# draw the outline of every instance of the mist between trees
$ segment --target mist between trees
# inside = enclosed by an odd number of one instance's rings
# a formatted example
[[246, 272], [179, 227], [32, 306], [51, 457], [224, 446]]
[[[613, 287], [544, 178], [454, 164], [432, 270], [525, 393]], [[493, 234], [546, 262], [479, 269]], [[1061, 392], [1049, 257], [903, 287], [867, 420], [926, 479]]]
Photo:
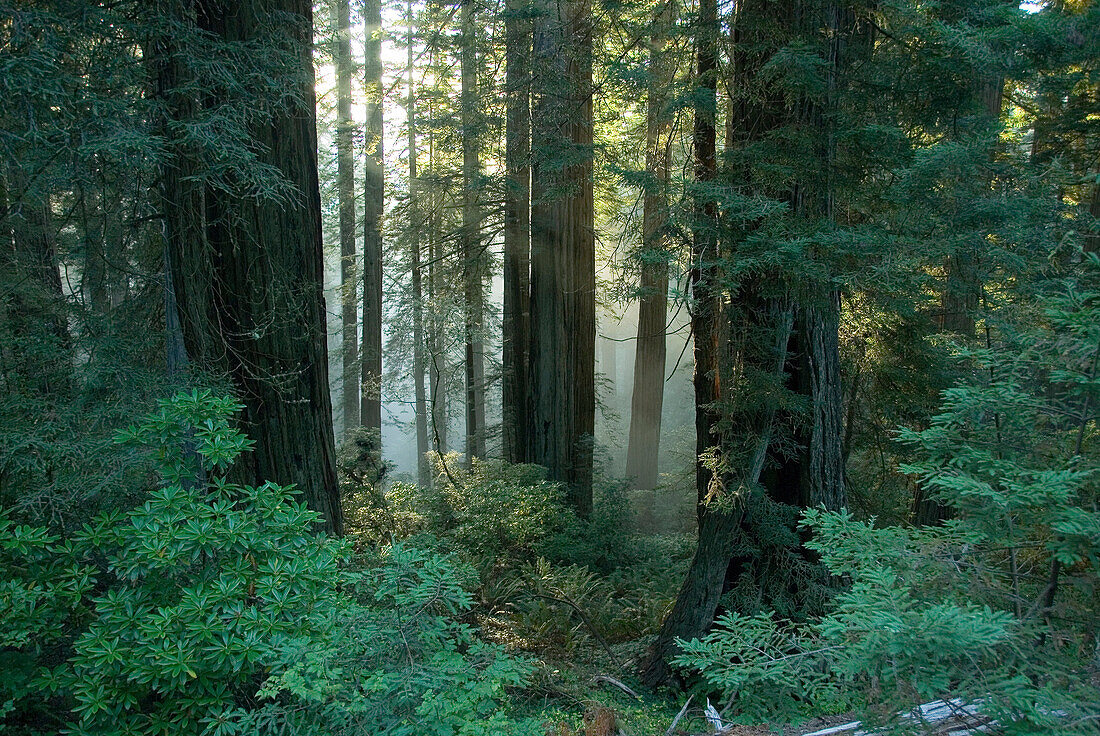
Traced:
[[1100, 11], [1095, 0], [891, 0], [461, 0], [455, 4], [406, 0], [0, 0], [0, 719], [6, 733], [746, 734], [807, 732], [845, 720], [906, 734], [933, 728], [906, 714], [922, 703], [950, 701], [998, 734], [1086, 734], [1100, 729], [1098, 444], [1100, 326]]

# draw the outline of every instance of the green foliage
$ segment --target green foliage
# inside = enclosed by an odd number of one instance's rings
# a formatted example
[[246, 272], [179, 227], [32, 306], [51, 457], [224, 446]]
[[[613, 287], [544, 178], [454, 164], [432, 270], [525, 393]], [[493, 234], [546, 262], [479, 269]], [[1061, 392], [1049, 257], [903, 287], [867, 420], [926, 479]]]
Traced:
[[[45, 531], [3, 525], [4, 571], [24, 591], [10, 601], [17, 626], [4, 642], [38, 664], [34, 679], [5, 696], [10, 700], [33, 689], [52, 695], [65, 705], [71, 734], [198, 733], [217, 730], [229, 708], [249, 700], [266, 674], [279, 669], [289, 649], [317, 639], [331, 613], [342, 545], [312, 532], [318, 518], [290, 490], [268, 482], [259, 488], [234, 484], [224, 475], [236, 458], [253, 444], [231, 425], [235, 402], [199, 390], [161, 402], [160, 411], [118, 435], [118, 441], [149, 449], [161, 483], [137, 509], [102, 513], [63, 541]], [[50, 664], [63, 653], [63, 664]]]
[[460, 734], [525, 733], [529, 725], [506, 717], [507, 689], [524, 683], [529, 665], [482, 641], [463, 620], [472, 604], [473, 571], [438, 555], [396, 545], [347, 570], [339, 567], [346, 545], [313, 532], [319, 518], [298, 500], [293, 490], [268, 483], [258, 488], [234, 484], [226, 477], [234, 461], [253, 444], [233, 426], [234, 401], [196, 390], [161, 402], [160, 410], [119, 435], [117, 440], [148, 453], [161, 481], [138, 508], [101, 514], [66, 538], [0, 516], [0, 593], [4, 677], [0, 683], [0, 712], [11, 726], [55, 731], [65, 723], [72, 734], [237, 734], [294, 731], [313, 734], [367, 728], [377, 734]]
[[303, 649], [286, 671], [266, 682], [262, 696], [293, 696], [289, 706], [281, 701], [241, 717], [235, 733], [281, 733], [285, 724], [291, 724], [290, 733], [369, 733], [393, 735], [471, 736], [537, 733], [535, 723], [509, 718], [503, 706], [508, 702], [508, 689], [524, 685], [531, 668], [525, 661], [508, 656], [501, 647], [483, 642], [462, 619], [474, 601], [465, 586], [477, 578], [445, 557], [397, 544], [367, 562], [362, 570], [345, 576], [346, 598], [333, 618], [323, 648]]
[[537, 558], [568, 516], [560, 486], [546, 480], [545, 469], [532, 465], [512, 465], [496, 461], [475, 460], [471, 468], [462, 468], [458, 454], [435, 458], [436, 474], [434, 487], [430, 489], [406, 483], [395, 483], [385, 494], [389, 512], [395, 521], [395, 538], [423, 539], [458, 553], [461, 558], [477, 565], [484, 580], [493, 571]]
[[381, 456], [381, 440], [379, 431], [360, 426], [350, 432], [338, 449], [337, 462], [340, 483], [341, 499], [347, 535], [360, 545], [376, 545], [390, 542], [395, 534], [400, 532], [399, 527], [383, 492], [384, 484], [391, 469]]
[[937, 528], [877, 527], [874, 521], [858, 521], [848, 512], [806, 511], [802, 526], [814, 535], [806, 546], [848, 584], [822, 618], [798, 627], [773, 614], [725, 616], [717, 630], [700, 641], [684, 643], [679, 665], [700, 670], [705, 681], [728, 696], [746, 718], [793, 718], [838, 700], [862, 699], [886, 714], [934, 699], [959, 697], [977, 703], [1013, 734], [1093, 734], [1100, 695], [1089, 679], [1095, 637], [1094, 620], [1100, 549], [1096, 504], [1097, 448], [1096, 444], [1097, 366], [1100, 353], [1100, 259], [1088, 253], [1073, 280], [1052, 283], [1022, 318], [1033, 322], [1023, 329], [1001, 323], [999, 349], [964, 350], [960, 353], [972, 370], [967, 380], [944, 392], [941, 410], [925, 430], [902, 430], [899, 439], [912, 448], [916, 461], [902, 466], [956, 516]]

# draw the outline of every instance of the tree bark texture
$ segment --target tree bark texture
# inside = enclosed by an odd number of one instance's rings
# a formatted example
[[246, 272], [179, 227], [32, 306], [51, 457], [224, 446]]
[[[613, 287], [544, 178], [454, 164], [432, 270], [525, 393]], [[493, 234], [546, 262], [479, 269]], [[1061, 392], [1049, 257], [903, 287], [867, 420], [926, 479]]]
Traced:
[[[249, 128], [261, 163], [276, 168], [295, 193], [288, 201], [208, 188], [186, 175], [199, 169], [185, 142], [169, 140], [172, 157], [163, 168], [166, 227], [171, 270], [186, 350], [197, 368], [228, 377], [244, 406], [243, 419], [247, 433], [257, 442], [253, 451], [244, 454], [232, 471], [241, 480], [257, 484], [268, 481], [297, 486], [309, 507], [321, 514], [327, 531], [340, 535], [343, 524], [336, 478], [326, 340], [320, 201], [318, 186], [312, 48], [312, 4], [303, 0], [245, 0], [232, 6], [217, 2], [196, 3], [199, 26], [226, 43], [256, 43], [273, 13], [280, 15], [280, 28], [291, 34], [297, 51], [297, 102], [287, 100]], [[157, 90], [171, 116], [185, 123], [196, 106], [171, 52], [158, 61]]]
[[351, 114], [351, 86], [354, 69], [351, 46], [350, 0], [339, 0], [336, 4], [336, 35], [332, 50], [337, 76], [337, 121], [336, 125], [337, 179], [341, 263], [342, 367], [342, 424], [345, 433], [360, 425], [360, 372], [358, 342], [358, 287], [356, 240], [355, 157], [353, 144], [355, 123]]
[[722, 307], [716, 228], [717, 205], [707, 188], [717, 175], [715, 118], [718, 63], [718, 10], [716, 0], [700, 0], [696, 43], [696, 98], [693, 127], [695, 198], [691, 272], [695, 415], [697, 516], [699, 534], [695, 557], [670, 613], [666, 617], [642, 667], [642, 680], [652, 687], [668, 681], [673, 673], [668, 663], [674, 653], [676, 637], [698, 637], [713, 620], [729, 556], [729, 538], [740, 522], [741, 512], [708, 506], [720, 490], [721, 480], [708, 458], [713, 456], [720, 416], [718, 402], [722, 392], [720, 363]]
[[[671, 82], [671, 64], [666, 47], [668, 31], [675, 18], [675, 3], [670, 0], [655, 11], [650, 44], [650, 72], [647, 105], [646, 148], [646, 185], [643, 197], [643, 223], [638, 324], [626, 466], [626, 476], [633, 479], [634, 487], [643, 491], [656, 488], [665, 377], [668, 275], [668, 245], [663, 231], [667, 216], [667, 188], [669, 181], [669, 134], [672, 122], [666, 96]], [[647, 526], [652, 523], [652, 497], [641, 514]]]
[[506, 179], [504, 207], [504, 281], [502, 375], [503, 440], [505, 460], [521, 463], [527, 456], [527, 404], [528, 380], [530, 233], [530, 92], [529, 59], [531, 51], [531, 21], [522, 15], [527, 4], [519, 0], [509, 0], [505, 18], [506, 50]]
[[466, 422], [466, 459], [469, 464], [476, 457], [485, 457], [484, 340], [483, 334], [484, 292], [484, 273], [481, 234], [481, 216], [478, 192], [480, 185], [480, 121], [477, 76], [477, 39], [476, 18], [472, 0], [461, 0], [462, 45], [460, 55], [463, 177], [462, 242], [463, 253]]
[[548, 467], [550, 477], [566, 484], [568, 501], [585, 516], [592, 509], [592, 438], [594, 426], [595, 262], [592, 150], [593, 137], [591, 8], [588, 0], [549, 0], [541, 6], [534, 23], [532, 96], [532, 233], [530, 314], [529, 461]]
[[411, 228], [410, 249], [411, 253], [413, 304], [413, 372], [417, 453], [417, 471], [418, 483], [422, 486], [429, 486], [431, 477], [427, 456], [429, 449], [428, 434], [427, 397], [425, 383], [424, 331], [423, 308], [423, 279], [421, 259], [421, 239], [422, 215], [419, 208], [416, 113], [416, 94], [413, 75], [414, 71], [413, 2], [409, 0], [407, 4], [408, 26], [408, 78], [407, 121], [410, 212]]
[[364, 5], [365, 43], [365, 66], [364, 73], [367, 115], [365, 135], [363, 295], [363, 321], [361, 347], [361, 421], [363, 426], [381, 432], [382, 327], [382, 225], [384, 202], [383, 137], [383, 99], [381, 45], [381, 0], [366, 0]]

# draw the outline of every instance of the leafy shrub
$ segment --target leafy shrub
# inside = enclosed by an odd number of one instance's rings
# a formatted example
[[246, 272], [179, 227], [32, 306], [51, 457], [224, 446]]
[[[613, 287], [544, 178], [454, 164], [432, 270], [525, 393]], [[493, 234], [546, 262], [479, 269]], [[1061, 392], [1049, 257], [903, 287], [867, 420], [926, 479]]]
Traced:
[[392, 468], [382, 457], [380, 432], [374, 429], [359, 427], [352, 430], [338, 448], [337, 461], [341, 498], [347, 536], [361, 547], [374, 547], [392, 542], [395, 534], [400, 538], [402, 531], [384, 495], [384, 486]]
[[349, 727], [381, 734], [466, 735], [521, 732], [524, 725], [505, 716], [506, 689], [523, 683], [528, 666], [485, 643], [462, 620], [470, 606], [475, 573], [438, 555], [398, 546], [367, 561], [362, 569], [340, 567], [346, 545], [314, 532], [318, 516], [304, 507], [293, 490], [268, 483], [255, 489], [226, 479], [232, 462], [253, 444], [231, 425], [235, 402], [198, 391], [161, 402], [160, 410], [120, 435], [118, 441], [146, 449], [161, 482], [136, 509], [101, 514], [66, 539], [42, 529], [17, 525], [0, 512], [0, 615], [5, 623], [0, 633], [0, 715], [22, 732], [90, 734], [236, 734], [273, 732], [334, 733]]
[[564, 506], [561, 486], [546, 480], [545, 470], [539, 466], [477, 460], [468, 469], [460, 467], [458, 456], [453, 454], [443, 458], [436, 458], [437, 474], [435, 486], [429, 489], [410, 484], [396, 483], [387, 492], [388, 513], [410, 541], [431, 540], [457, 553], [468, 562], [476, 562], [483, 579], [491, 577], [494, 571], [535, 559], [572, 514]]
[[289, 723], [291, 733], [359, 733], [438, 736], [478, 736], [541, 733], [532, 722], [512, 719], [506, 714], [507, 690], [524, 684], [531, 668], [525, 662], [510, 656], [501, 648], [481, 641], [461, 619], [473, 603], [466, 587], [476, 579], [471, 570], [457, 566], [445, 557], [396, 544], [345, 578], [349, 598], [334, 617], [323, 647], [305, 648], [286, 671], [266, 682], [263, 694], [272, 697], [290, 696], [290, 702], [278, 702], [251, 713], [241, 713], [239, 728], [247, 733], [283, 733]]
[[[0, 526], [0, 539], [8, 581], [21, 580], [26, 592], [10, 599], [14, 624], [3, 642], [37, 663], [34, 676], [5, 693], [11, 709], [16, 698], [36, 691], [56, 695], [73, 734], [202, 733], [224, 722], [226, 709], [250, 701], [266, 673], [279, 669], [287, 649], [317, 639], [333, 609], [341, 544], [311, 532], [318, 518], [289, 489], [268, 483], [258, 488], [230, 483], [224, 475], [233, 461], [253, 444], [230, 424], [235, 402], [198, 391], [161, 402], [160, 411], [120, 435], [118, 441], [149, 448], [162, 483], [138, 509], [103, 513], [66, 539], [27, 527]], [[42, 721], [44, 712], [20, 714]]]

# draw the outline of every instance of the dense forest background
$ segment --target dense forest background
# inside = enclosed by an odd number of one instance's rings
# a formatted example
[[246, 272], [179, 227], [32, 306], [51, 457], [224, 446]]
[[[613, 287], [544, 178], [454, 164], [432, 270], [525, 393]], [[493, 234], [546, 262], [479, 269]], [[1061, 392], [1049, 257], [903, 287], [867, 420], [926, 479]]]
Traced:
[[683, 0], [405, 0], [0, 0], [0, 731], [16, 734], [723, 734], [800, 733], [857, 718], [884, 733], [930, 733], [941, 727], [904, 714], [931, 700], [957, 703], [955, 725], [1008, 734], [1088, 734], [1100, 730], [1100, 374], [1100, 7], [1092, 0]]

